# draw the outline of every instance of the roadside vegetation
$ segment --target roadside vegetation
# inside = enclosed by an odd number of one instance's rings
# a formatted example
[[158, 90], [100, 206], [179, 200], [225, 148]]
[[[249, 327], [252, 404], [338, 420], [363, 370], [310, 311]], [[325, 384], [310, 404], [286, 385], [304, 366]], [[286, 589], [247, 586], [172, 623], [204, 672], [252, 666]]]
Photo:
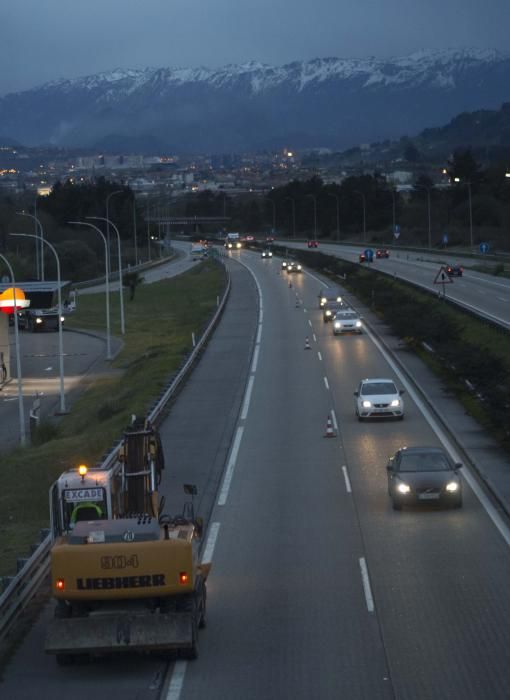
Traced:
[[[14, 574], [16, 557], [28, 553], [31, 544], [37, 540], [40, 528], [49, 527], [48, 493], [50, 485], [63, 471], [80, 463], [94, 465], [119, 437], [133, 414], [144, 415], [178, 369], [192, 348], [192, 332], [198, 338], [216, 308], [218, 295], [222, 294], [225, 284], [224, 268], [212, 261], [207, 261], [182, 275], [148, 285], [140, 285], [133, 300], [125, 302], [126, 330], [123, 349], [111, 364], [111, 371], [100, 373], [89, 379], [87, 388], [71, 406], [70, 413], [55, 423], [43, 423], [38, 432], [35, 446], [19, 449], [2, 456], [2, 488], [0, 492], [0, 575]], [[67, 327], [103, 331], [105, 327], [105, 311], [104, 294], [79, 296], [77, 312], [68, 320]], [[118, 295], [112, 294], [112, 334], [120, 335]]]
[[462, 403], [467, 413], [473, 416], [510, 453], [510, 334], [446, 302], [437, 296], [423, 292], [405, 283], [373, 270], [317, 252], [299, 251], [297, 255], [301, 262], [330, 276], [337, 283], [339, 274], [346, 277], [340, 283], [373, 310], [411, 350], [415, 351], [443, 380], [448, 389], [453, 392]]

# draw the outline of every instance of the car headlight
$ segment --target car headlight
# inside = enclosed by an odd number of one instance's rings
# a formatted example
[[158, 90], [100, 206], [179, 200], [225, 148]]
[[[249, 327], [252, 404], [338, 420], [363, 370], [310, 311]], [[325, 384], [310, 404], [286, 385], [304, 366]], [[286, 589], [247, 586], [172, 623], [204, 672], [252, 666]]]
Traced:
[[43, 319], [38, 317], [37, 319], [36, 317], [36, 322], [37, 324], [41, 324], [43, 323]]
[[331, 316], [332, 314], [333, 313], [329, 310], [328, 309], [325, 313], [326, 316]]
[[365, 399], [362, 403], [363, 408], [370, 408], [372, 405], [370, 401], [366, 400]]
[[241, 243], [237, 243], [236, 246], [237, 249], [240, 249], [241, 247]]
[[357, 320], [359, 321], [356, 321], [355, 326], [358, 328], [360, 328], [362, 324], [361, 325], [361, 321]]
[[327, 302], [327, 298], [321, 298], [321, 304], [325, 304]]
[[336, 329], [340, 329], [342, 324], [340, 323], [342, 322], [334, 322], [334, 326]]
[[64, 323], [65, 318], [63, 317], [65, 316], [61, 316], [60, 319], [61, 323]]
[[267, 255], [270, 257], [272, 257], [272, 253], [271, 252]]
[[297, 265], [297, 269], [300, 270], [302, 269], [301, 265]]
[[410, 486], [402, 482], [398, 484], [397, 489], [400, 492], [398, 493], [406, 494], [410, 492]]
[[455, 492], [459, 489], [459, 485], [458, 482], [452, 481], [453, 482], [449, 482], [446, 486], [446, 490], [451, 493]]
[[392, 400], [390, 404], [391, 407], [398, 407], [400, 404], [400, 400], [398, 399], [394, 399], [396, 400]]
[[342, 300], [342, 298], [341, 297], [338, 297], [337, 296], [336, 301], [340, 303]]

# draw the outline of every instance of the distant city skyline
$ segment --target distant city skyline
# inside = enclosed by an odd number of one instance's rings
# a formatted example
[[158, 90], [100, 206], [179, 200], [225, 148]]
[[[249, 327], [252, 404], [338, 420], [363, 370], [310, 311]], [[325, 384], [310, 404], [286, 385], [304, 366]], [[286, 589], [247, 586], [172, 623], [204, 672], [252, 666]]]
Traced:
[[25, 90], [52, 80], [77, 77], [117, 69], [156, 67], [199, 67], [217, 68], [232, 63], [244, 63], [252, 60], [275, 65], [327, 56], [354, 58], [403, 56], [419, 50], [471, 47], [509, 51], [510, 2], [504, 0], [427, 0], [380, 0], [376, 4], [371, 0], [263, 0], [196, 0], [192, 3], [175, 0], [90, 0], [86, 3], [66, 3], [61, 0], [21, 0], [0, 8], [0, 95]]

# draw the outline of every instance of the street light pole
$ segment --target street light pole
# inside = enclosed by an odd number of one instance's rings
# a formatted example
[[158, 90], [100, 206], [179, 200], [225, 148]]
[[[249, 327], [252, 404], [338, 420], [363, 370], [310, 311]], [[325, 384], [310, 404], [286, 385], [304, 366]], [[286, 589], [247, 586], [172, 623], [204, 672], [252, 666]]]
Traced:
[[336, 202], [336, 208], [337, 230], [337, 239], [339, 242], [340, 238], [340, 230], [339, 226], [340, 218], [339, 211], [340, 207], [339, 202], [339, 196], [335, 194], [330, 192], [327, 194], [331, 197], [335, 198]]
[[117, 236], [118, 267], [119, 281], [119, 290], [120, 312], [121, 334], [125, 335], [125, 321], [124, 310], [123, 289], [122, 266], [121, 241], [118, 229], [114, 223], [102, 217], [94, 217], [90, 216], [85, 218], [93, 220], [107, 221], [107, 224], [112, 226]]
[[[39, 230], [40, 234], [39, 236], [35, 235], [33, 236], [36, 240], [36, 264], [37, 276], [39, 276], [39, 268], [38, 261], [40, 257], [40, 280], [44, 281], [45, 278], [44, 273], [44, 249], [43, 245], [45, 241], [44, 240], [44, 233], [42, 225], [38, 217], [27, 212], [22, 211], [17, 213], [17, 215], [26, 216], [34, 220], [36, 226]], [[39, 242], [40, 240], [41, 249], [40, 256], [39, 253]]]
[[106, 302], [106, 325], [107, 329], [106, 338], [107, 353], [106, 360], [112, 360], [110, 333], [110, 315], [109, 292], [109, 276], [108, 272], [109, 264], [109, 250], [107, 240], [102, 231], [96, 226], [88, 222], [70, 221], [69, 224], [74, 225], [80, 225], [89, 227], [95, 230], [99, 233], [103, 240], [105, 248], [105, 280]]
[[363, 242], [366, 243], [366, 197], [364, 193], [360, 191], [356, 190], [353, 190], [362, 197], [363, 207]]
[[15, 279], [12, 267], [6, 257], [0, 253], [0, 257], [5, 263], [9, 271], [11, 278], [13, 290], [14, 308], [14, 324], [15, 342], [16, 366], [18, 385], [18, 400], [19, 418], [20, 440], [20, 445], [25, 446], [26, 442], [26, 436], [24, 412], [22, 382], [20, 351], [19, 335], [18, 316], [16, 305], [16, 292]]
[[[57, 285], [58, 323], [59, 345], [59, 363], [60, 385], [60, 414], [66, 413], [64, 384], [63, 339], [62, 316], [63, 312], [62, 308], [61, 287], [61, 282], [60, 261], [56, 250], [52, 244], [45, 239], [43, 243], [49, 247], [54, 255], [56, 261], [57, 277]], [[8, 235], [15, 237], [28, 237], [37, 239], [37, 237], [32, 234], [18, 234], [12, 233]]]
[[133, 194], [133, 230], [134, 236], [135, 258], [135, 266], [139, 265], [138, 264], [138, 258], [137, 237], [137, 233], [136, 210], [136, 199], [134, 193]]
[[[106, 219], [108, 222], [109, 218], [109, 202], [110, 198], [117, 194], [121, 193], [124, 191], [116, 190], [118, 191], [111, 192], [106, 198]], [[107, 226], [107, 238], [108, 250], [110, 250], [110, 236], [109, 223]], [[110, 257], [108, 257], [108, 263], [110, 266]], [[108, 271], [110, 274], [110, 268], [109, 266]]]
[[295, 205], [295, 200], [294, 198], [290, 196], [286, 196], [285, 199], [290, 201], [292, 205], [293, 221], [293, 237], [295, 240], [296, 234], [296, 226]]
[[317, 202], [316, 195], [311, 193], [308, 194], [304, 197], [309, 197], [313, 199], [314, 205], [314, 239], [316, 242], [317, 238]]

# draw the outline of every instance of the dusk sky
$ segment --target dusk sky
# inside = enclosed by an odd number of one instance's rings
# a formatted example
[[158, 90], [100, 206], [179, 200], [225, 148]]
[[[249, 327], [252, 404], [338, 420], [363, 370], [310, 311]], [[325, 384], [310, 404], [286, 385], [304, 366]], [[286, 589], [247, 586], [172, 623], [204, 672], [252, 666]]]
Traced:
[[335, 56], [349, 58], [402, 56], [422, 48], [470, 47], [509, 50], [510, 0], [126, 0], [1, 0], [0, 12], [0, 95], [29, 88], [54, 79], [75, 77], [120, 68], [220, 66], [254, 60], [275, 64], [318, 57]]

